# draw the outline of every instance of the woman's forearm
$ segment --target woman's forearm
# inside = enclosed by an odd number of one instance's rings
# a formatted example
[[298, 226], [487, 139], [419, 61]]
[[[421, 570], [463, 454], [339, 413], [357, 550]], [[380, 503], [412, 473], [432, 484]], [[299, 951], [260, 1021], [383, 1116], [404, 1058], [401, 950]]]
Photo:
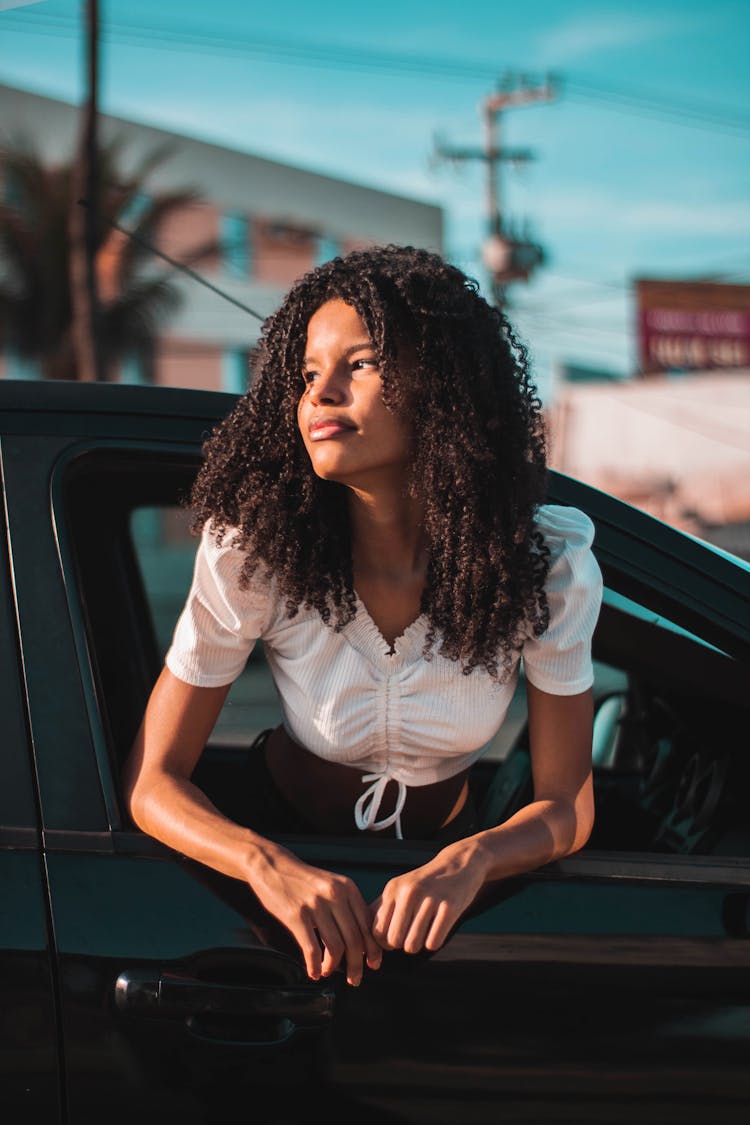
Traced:
[[486, 886], [496, 881], [531, 871], [582, 846], [591, 829], [593, 804], [589, 783], [584, 785], [575, 800], [564, 796], [536, 800], [502, 824], [448, 844], [423, 866], [397, 876], [389, 881], [372, 904], [374, 936], [383, 949], [403, 949], [410, 954], [425, 949], [436, 950], [446, 941], [452, 929]]
[[472, 838], [477, 852], [477, 862], [482, 866], [484, 883], [524, 873], [577, 851], [586, 843], [593, 826], [593, 805], [588, 794], [584, 794], [576, 801], [562, 799], [534, 801], [520, 810], [501, 825], [482, 831]]
[[123, 771], [122, 782], [125, 799], [132, 819], [141, 830], [179, 852], [224, 874], [247, 881], [264, 854], [271, 854], [277, 846], [225, 817], [190, 779], [228, 694], [229, 685], [216, 688], [197, 688], [181, 681], [165, 667], [155, 685]]
[[282, 849], [250, 829], [237, 824], [224, 816], [201, 790], [186, 778], [163, 773], [140, 788], [136, 785], [130, 797], [129, 807], [132, 818], [141, 830], [177, 851], [226, 875], [249, 882], [254, 859], [262, 854]]
[[164, 773], [152, 778], [141, 793], [136, 785], [130, 798], [131, 815], [141, 829], [189, 857], [217, 871], [248, 883], [264, 907], [296, 938], [309, 975], [313, 979], [328, 975], [339, 965], [345, 966], [348, 983], [357, 985], [362, 980], [363, 960], [372, 968], [380, 967], [381, 951], [370, 931], [369, 912], [357, 886], [348, 877], [311, 867], [279, 845], [225, 818], [196, 786], [183, 777]]
[[594, 820], [594, 796], [591, 760], [593, 698], [591, 689], [574, 695], [562, 696], [547, 693], [527, 681], [528, 720], [532, 773], [535, 799], [503, 823], [478, 834], [476, 841], [479, 868], [486, 882], [521, 874], [568, 855], [583, 847], [590, 835]]

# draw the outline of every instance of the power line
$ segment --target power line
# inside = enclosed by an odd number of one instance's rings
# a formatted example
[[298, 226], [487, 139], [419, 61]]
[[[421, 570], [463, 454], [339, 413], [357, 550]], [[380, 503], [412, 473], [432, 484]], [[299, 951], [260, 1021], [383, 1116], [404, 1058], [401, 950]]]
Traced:
[[733, 110], [724, 109], [717, 112], [717, 107], [697, 102], [686, 102], [642, 90], [607, 87], [576, 77], [565, 81], [565, 89], [574, 97], [588, 101], [606, 101], [631, 110], [640, 110], [672, 118], [681, 123], [704, 126], [742, 134], [750, 131], [750, 119], [746, 114]]
[[[173, 267], [240, 309], [262, 322], [266, 317], [219, 287], [190, 267], [167, 254], [150, 242], [112, 219], [106, 219], [108, 225], [115, 229], [163, 260]], [[78, 204], [88, 210], [89, 205], [86, 200], [80, 199]]]
[[[202, 54], [264, 57], [294, 65], [334, 67], [350, 70], [371, 70], [432, 77], [442, 82], [448, 79], [484, 83], [497, 78], [498, 66], [485, 60], [461, 60], [456, 58], [378, 50], [355, 43], [344, 45], [298, 40], [216, 33], [203, 28], [186, 29], [153, 24], [136, 25], [112, 21], [102, 27], [102, 41], [163, 50], [187, 51]], [[555, 80], [575, 98], [596, 103], [605, 102], [619, 109], [644, 115], [663, 118], [686, 126], [709, 129], [739, 136], [750, 135], [750, 116], [733, 108], [673, 98], [649, 90], [603, 86], [582, 76]], [[72, 17], [51, 15], [33, 9], [21, 15], [3, 17], [3, 29], [55, 36], [78, 37], [78, 21]]]
[[568, 320], [564, 321], [542, 314], [525, 314], [523, 319], [529, 319], [532, 327], [537, 327], [543, 331], [548, 331], [552, 334], [562, 333], [575, 335], [579, 338], [584, 338], [607, 337], [623, 341], [630, 341], [631, 335], [628, 325], [616, 326], [593, 325], [587, 322]]
[[[750, 272], [750, 250], [736, 248], [711, 259], [709, 264], [700, 266], [696, 265], [694, 259], [694, 251], [690, 251], [689, 265], [671, 266], [668, 271], [673, 275], [678, 269], [681, 276], [689, 280], [705, 280], [711, 277], [733, 274], [742, 275]], [[571, 268], [573, 272], [558, 273], [554, 271], [545, 271], [545, 277], [558, 278], [563, 281], [600, 288], [605, 287], [614, 290], [628, 289], [633, 279], [608, 280], [590, 276], [590, 271], [598, 268], [598, 264], [593, 262], [572, 261], [565, 257], [565, 266]], [[476, 263], [479, 253], [476, 247], [469, 247], [465, 244], [454, 246], [454, 255], [459, 255], [466, 263]], [[646, 276], [641, 269], [640, 275]], [[670, 262], [674, 258], [670, 254]], [[730, 270], [731, 265], [737, 267]]]
[[[600, 295], [583, 299], [572, 298], [567, 300], [550, 297], [534, 302], [510, 304], [509, 308], [512, 312], [527, 315], [555, 316], [562, 313], [566, 314], [566, 323], [568, 320], [567, 313], [583, 312], [612, 299], [616, 295]], [[616, 314], [617, 310], [611, 310]]]

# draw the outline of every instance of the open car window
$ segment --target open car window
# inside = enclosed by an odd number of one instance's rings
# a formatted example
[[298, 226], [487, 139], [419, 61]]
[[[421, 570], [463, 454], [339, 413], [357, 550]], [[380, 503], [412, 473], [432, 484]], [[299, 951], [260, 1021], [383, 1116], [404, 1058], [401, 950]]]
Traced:
[[[588, 848], [624, 852], [747, 856], [750, 852], [750, 836], [742, 801], [750, 780], [750, 756], [737, 732], [747, 729], [747, 667], [688, 630], [609, 585], [594, 638], [596, 716], [593, 747], [597, 812], [596, 825]], [[115, 773], [127, 753], [189, 589], [197, 539], [189, 530], [189, 516], [182, 505], [199, 462], [196, 454], [160, 451], [134, 445], [129, 449], [101, 447], [83, 451], [66, 466], [61, 502], [64, 508], [63, 562], [71, 568], [96, 695], [111, 767]], [[260, 731], [281, 721], [281, 710], [260, 643], [232, 688], [201, 763], [211, 799], [222, 807], [222, 791], [236, 797], [235, 765]], [[477, 792], [491, 824], [510, 816], [519, 800], [530, 798], [523, 678], [507, 721], [475, 768]]]
[[[140, 506], [130, 513], [129, 530], [152, 620], [159, 662], [163, 662], [179, 615], [190, 587], [197, 539], [190, 531], [190, 517], [186, 510], [172, 506]], [[234, 682], [210, 739], [209, 746], [247, 748], [261, 731], [281, 723], [281, 711], [272, 677], [260, 641], [253, 650], [243, 672]]]

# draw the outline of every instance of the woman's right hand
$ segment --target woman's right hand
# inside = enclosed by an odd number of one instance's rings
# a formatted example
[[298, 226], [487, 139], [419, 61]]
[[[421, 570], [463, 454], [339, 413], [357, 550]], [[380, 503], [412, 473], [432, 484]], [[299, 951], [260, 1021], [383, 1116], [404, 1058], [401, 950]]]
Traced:
[[361, 983], [365, 962], [372, 970], [380, 967], [383, 951], [372, 935], [370, 912], [356, 884], [347, 877], [305, 864], [285, 849], [261, 837], [256, 837], [249, 856], [247, 882], [264, 907], [288, 928], [300, 947], [308, 975], [315, 980], [329, 975], [342, 964], [348, 984], [356, 986]]
[[371, 915], [356, 885], [348, 878], [307, 865], [278, 844], [226, 818], [190, 779], [226, 698], [230, 686], [203, 688], [185, 684], [165, 668], [153, 689], [143, 719], [123, 772], [123, 788], [131, 818], [141, 829], [176, 850], [224, 874], [247, 882], [264, 907], [289, 929], [299, 945], [308, 974], [314, 979], [330, 974], [343, 963], [349, 984], [360, 984], [364, 961], [372, 968], [378, 968], [383, 953], [371, 933]]

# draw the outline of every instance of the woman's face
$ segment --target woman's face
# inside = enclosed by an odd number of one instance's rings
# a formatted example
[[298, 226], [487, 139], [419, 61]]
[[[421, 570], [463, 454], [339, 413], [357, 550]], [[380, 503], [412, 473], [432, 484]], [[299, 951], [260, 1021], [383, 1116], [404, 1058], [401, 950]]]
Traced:
[[409, 461], [409, 427], [403, 419], [388, 409], [383, 402], [381, 377], [377, 355], [362, 319], [352, 306], [338, 298], [326, 301], [309, 320], [303, 372], [305, 388], [298, 404], [298, 422], [302, 438], [316, 475], [366, 491], [390, 482], [402, 488]]

